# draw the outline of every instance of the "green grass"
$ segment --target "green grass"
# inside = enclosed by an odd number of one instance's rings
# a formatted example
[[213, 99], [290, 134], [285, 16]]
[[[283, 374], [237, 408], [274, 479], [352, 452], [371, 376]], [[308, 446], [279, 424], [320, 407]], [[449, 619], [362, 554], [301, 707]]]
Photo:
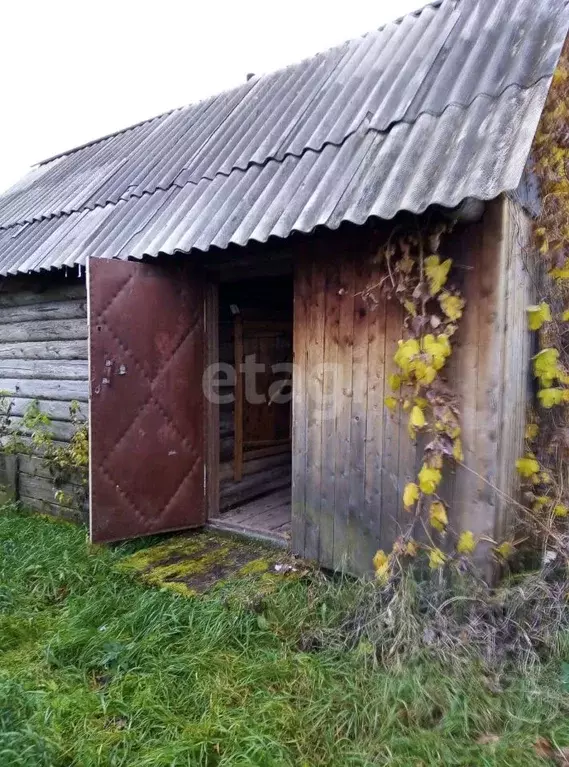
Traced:
[[[334, 623], [349, 597], [350, 585], [335, 589], [316, 579], [286, 580], [260, 601], [254, 599], [254, 578], [246, 599], [243, 584], [230, 588], [193, 598], [141, 585], [115, 567], [134, 547], [89, 548], [84, 529], [5, 509], [0, 512], [0, 766], [43, 765], [51, 767], [105, 765], [136, 767], [192, 765], [316, 766], [515, 765], [526, 767], [542, 764], [532, 746], [539, 735], [561, 746], [569, 745], [569, 694], [565, 693], [562, 657], [524, 675], [513, 674], [501, 680], [503, 691], [491, 693], [477, 665], [449, 667], [424, 660], [399, 669], [374, 668], [364, 652], [302, 652], [302, 632]], [[496, 743], [481, 745], [476, 739], [489, 734], [500, 736]]]

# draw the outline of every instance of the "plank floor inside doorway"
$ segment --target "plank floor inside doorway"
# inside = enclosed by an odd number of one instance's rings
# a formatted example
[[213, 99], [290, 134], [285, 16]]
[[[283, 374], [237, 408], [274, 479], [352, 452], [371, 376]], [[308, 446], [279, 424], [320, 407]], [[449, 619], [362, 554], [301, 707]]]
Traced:
[[286, 539], [290, 539], [291, 519], [291, 488], [290, 486], [270, 492], [262, 497], [245, 503], [229, 511], [223, 513], [218, 517], [219, 521], [232, 527], [246, 531], [258, 532]]

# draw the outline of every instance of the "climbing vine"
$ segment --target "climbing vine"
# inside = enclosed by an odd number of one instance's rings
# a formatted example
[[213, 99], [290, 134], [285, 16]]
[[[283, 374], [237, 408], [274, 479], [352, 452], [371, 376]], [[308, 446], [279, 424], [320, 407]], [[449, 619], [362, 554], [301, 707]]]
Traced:
[[68, 443], [57, 443], [52, 428], [52, 422], [50, 417], [42, 411], [37, 400], [31, 401], [20, 420], [13, 418], [13, 401], [7, 394], [0, 394], [0, 447], [5, 454], [28, 455], [35, 455], [40, 458], [43, 468], [47, 469], [52, 480], [55, 503], [65, 507], [81, 509], [84, 505], [88, 494], [88, 477], [89, 443], [88, 427], [84, 419], [78, 402], [72, 401], [69, 407], [70, 421], [73, 428], [71, 437]]
[[[385, 405], [394, 412], [398, 407], [406, 414], [409, 438], [424, 445], [422, 464], [416, 479], [405, 486], [402, 499], [403, 506], [410, 515], [409, 525], [389, 554], [380, 549], [375, 556], [374, 565], [378, 578], [384, 582], [393, 574], [395, 562], [402, 556], [414, 557], [422, 547], [428, 550], [430, 568], [439, 570], [452, 556], [434, 540], [434, 536], [445, 537], [449, 523], [447, 505], [439, 493], [445, 467], [463, 459], [458, 399], [442, 374], [452, 350], [452, 339], [463, 313], [465, 302], [452, 274], [453, 259], [440, 256], [442, 238], [452, 229], [452, 223], [438, 222], [412, 234], [395, 230], [380, 251], [379, 257], [385, 266], [385, 276], [379, 284], [369, 287], [363, 296], [371, 303], [378, 304], [377, 291], [386, 299], [398, 299], [404, 310], [404, 335], [398, 342], [398, 347], [393, 359], [395, 370], [389, 377], [389, 385], [393, 393], [385, 399]], [[477, 545], [472, 532], [463, 531], [457, 539], [456, 556], [463, 557], [472, 553]], [[423, 524], [429, 544], [418, 544], [413, 533], [418, 524]]]
[[527, 308], [528, 327], [537, 334], [539, 350], [532, 360], [532, 370], [537, 386], [537, 405], [530, 412], [525, 434], [526, 452], [517, 462], [517, 469], [522, 479], [525, 503], [531, 513], [526, 521], [529, 525], [529, 538], [543, 552], [545, 559], [551, 559], [562, 553], [566, 561], [569, 554], [569, 546], [563, 532], [565, 528], [564, 520], [569, 515], [569, 487], [567, 482], [569, 463], [569, 175], [569, 49], [566, 44], [555, 73], [534, 141], [532, 152], [533, 169], [540, 186], [541, 211], [534, 221], [532, 242], [528, 254], [532, 261], [528, 267], [535, 273], [540, 302]]

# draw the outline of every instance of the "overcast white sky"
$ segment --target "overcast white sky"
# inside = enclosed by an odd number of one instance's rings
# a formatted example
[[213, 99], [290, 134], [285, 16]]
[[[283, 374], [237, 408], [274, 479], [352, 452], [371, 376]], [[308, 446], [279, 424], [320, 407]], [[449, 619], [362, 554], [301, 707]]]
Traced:
[[172, 108], [192, 102], [245, 81], [246, 72], [269, 72], [370, 30], [425, 4], [425, 0], [290, 0], [276, 2], [268, 0], [98, 0], [1, 0], [0, 75], [0, 191], [15, 182], [31, 165], [47, 157]]

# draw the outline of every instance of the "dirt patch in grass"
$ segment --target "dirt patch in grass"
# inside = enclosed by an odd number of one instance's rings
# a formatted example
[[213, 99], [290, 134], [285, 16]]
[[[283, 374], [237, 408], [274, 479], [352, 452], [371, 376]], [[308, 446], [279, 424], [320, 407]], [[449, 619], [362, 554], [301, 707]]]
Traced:
[[283, 578], [298, 575], [302, 569], [297, 561], [289, 554], [251, 541], [213, 533], [196, 533], [172, 538], [167, 541], [138, 551], [122, 560], [118, 566], [121, 571], [138, 574], [146, 584], [167, 588], [186, 596], [193, 596], [214, 589], [218, 590], [235, 581], [255, 578], [261, 591], [266, 592]]

